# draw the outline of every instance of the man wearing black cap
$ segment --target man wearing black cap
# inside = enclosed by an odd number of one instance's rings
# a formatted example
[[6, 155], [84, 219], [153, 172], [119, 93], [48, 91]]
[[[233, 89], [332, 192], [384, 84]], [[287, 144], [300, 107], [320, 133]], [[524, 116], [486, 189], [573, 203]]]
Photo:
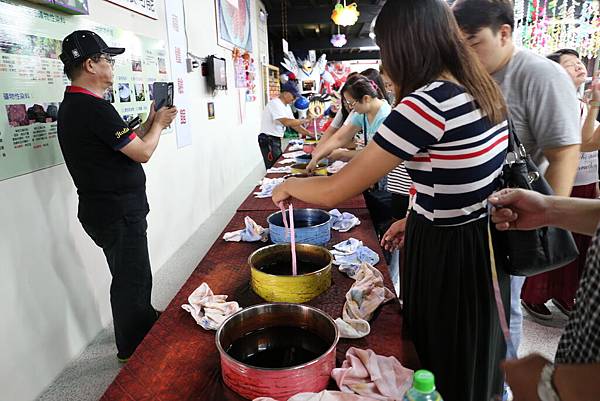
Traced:
[[266, 169], [271, 168], [282, 154], [281, 145], [281, 139], [284, 135], [285, 127], [290, 127], [303, 134], [310, 135], [310, 132], [305, 129], [302, 125], [308, 121], [307, 119], [295, 119], [290, 106], [300, 94], [295, 84], [289, 81], [281, 86], [281, 91], [279, 97], [275, 98], [268, 102], [262, 114], [261, 129], [258, 140]]
[[119, 361], [124, 362], [129, 358], [158, 317], [151, 303], [152, 277], [146, 237], [148, 207], [145, 189], [145, 174], [141, 164], [148, 161], [156, 148], [163, 129], [170, 125], [177, 113], [177, 109], [164, 107], [157, 111], [151, 105], [148, 120], [137, 129], [130, 128], [110, 103], [102, 98], [105, 91], [113, 85], [113, 57], [123, 53], [126, 49], [109, 47], [98, 35], [90, 31], [75, 31], [64, 39], [60, 58], [64, 65], [64, 71], [73, 84], [67, 88], [58, 112], [58, 138], [66, 164], [75, 184], [79, 198], [78, 217], [84, 229], [105, 254], [112, 277], [110, 296]]

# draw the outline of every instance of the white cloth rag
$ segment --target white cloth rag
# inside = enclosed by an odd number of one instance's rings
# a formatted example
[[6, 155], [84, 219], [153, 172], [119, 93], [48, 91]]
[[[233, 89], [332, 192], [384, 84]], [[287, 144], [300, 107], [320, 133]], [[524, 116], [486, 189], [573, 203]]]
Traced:
[[290, 164], [294, 164], [296, 163], [295, 159], [282, 159], [276, 164], [283, 165]]
[[206, 330], [216, 330], [228, 317], [241, 309], [237, 302], [231, 301], [226, 303], [227, 295], [214, 295], [207, 283], [202, 283], [188, 298], [189, 304], [182, 305], [183, 309], [189, 312], [197, 323]]
[[289, 159], [291, 158], [292, 159], [305, 154], [306, 153], [302, 150], [299, 150], [297, 151], [285, 153], [283, 155], [284, 158]]
[[380, 271], [368, 263], [363, 263], [353, 277], [355, 282], [346, 294], [346, 300], [343, 307], [342, 318], [337, 318], [335, 321], [340, 333], [340, 338], [362, 338], [370, 333], [370, 326], [368, 322], [377, 308], [381, 305], [395, 298], [395, 294], [383, 285], [383, 276]]
[[333, 209], [328, 212], [332, 218], [332, 229], [336, 230], [340, 232], [346, 232], [353, 228], [361, 223], [359, 219], [354, 215], [350, 213], [346, 212], [341, 212], [337, 209]]
[[369, 263], [372, 265], [376, 265], [380, 259], [378, 254], [369, 248], [363, 245], [362, 241], [360, 241], [354, 238], [350, 238], [337, 244], [336, 244], [331, 252], [334, 257], [333, 265], [334, 264], [338, 266], [339, 271], [348, 275], [349, 277], [354, 278], [362, 263]]
[[246, 216], [244, 220], [245, 224], [245, 228], [237, 231], [229, 232], [224, 234], [223, 238], [225, 241], [246, 242], [252, 242], [259, 241], [266, 242], [268, 239], [268, 228], [265, 228], [257, 224], [253, 219], [248, 216]]
[[255, 198], [268, 198], [272, 196], [273, 189], [285, 180], [282, 178], [268, 178], [263, 178], [259, 188], [259, 192], [254, 192]]
[[290, 145], [288, 149], [287, 150], [291, 152], [292, 151], [302, 150], [303, 148], [303, 143], [301, 144], [291, 144], [290, 142]]
[[338, 172], [344, 167], [346, 166], [348, 162], [344, 162], [344, 161], [339, 160], [334, 162], [330, 165], [327, 168], [328, 173], [333, 174], [334, 174]]
[[278, 167], [272, 167], [267, 170], [267, 173], [284, 173], [288, 174], [291, 173], [291, 166], [282, 166]]
[[341, 368], [334, 368], [331, 374], [341, 391], [345, 393], [355, 393], [375, 400], [388, 401], [402, 400], [405, 393], [409, 390], [412, 383], [413, 371], [402, 366], [400, 362], [393, 356], [381, 356], [369, 349], [365, 350], [352, 347], [346, 352], [346, 358], [342, 364]]

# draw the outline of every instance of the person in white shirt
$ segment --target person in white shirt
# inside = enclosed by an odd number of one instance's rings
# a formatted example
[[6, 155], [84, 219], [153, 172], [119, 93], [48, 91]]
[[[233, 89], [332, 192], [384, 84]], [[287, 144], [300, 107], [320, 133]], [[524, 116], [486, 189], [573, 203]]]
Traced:
[[284, 135], [286, 126], [292, 128], [300, 133], [306, 135], [310, 133], [301, 125], [309, 121], [306, 119], [295, 119], [290, 106], [300, 94], [295, 84], [289, 81], [281, 85], [281, 91], [279, 97], [273, 99], [268, 103], [263, 111], [261, 123], [261, 129], [258, 138], [258, 142], [266, 169], [271, 168], [282, 154], [281, 143], [281, 139]]

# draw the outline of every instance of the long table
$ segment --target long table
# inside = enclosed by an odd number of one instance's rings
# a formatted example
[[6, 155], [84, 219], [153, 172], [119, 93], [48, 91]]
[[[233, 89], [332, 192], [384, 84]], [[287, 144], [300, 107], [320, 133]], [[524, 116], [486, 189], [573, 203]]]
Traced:
[[[219, 355], [216, 348], [214, 331], [206, 331], [196, 324], [192, 317], [181, 308], [191, 293], [205, 281], [216, 294], [228, 294], [230, 300], [236, 300], [242, 308], [265, 302], [250, 289], [250, 275], [247, 259], [252, 252], [267, 244], [262, 243], [226, 242], [219, 238], [201, 261], [132, 356], [103, 395], [100, 400], [204, 400], [243, 401], [241, 397], [227, 388], [221, 379]], [[349, 347], [369, 348], [379, 354], [396, 356], [405, 367], [418, 368], [418, 359], [412, 343], [403, 338], [401, 308], [396, 299], [380, 307], [371, 321], [371, 333], [364, 338], [354, 340], [340, 339], [337, 349], [336, 362], [339, 367]], [[385, 286], [394, 290], [367, 208], [339, 208], [353, 213], [361, 220], [361, 224], [346, 233], [332, 232], [332, 238], [327, 248], [350, 237], [358, 238], [367, 246], [379, 253], [381, 261], [375, 266], [383, 273]], [[334, 319], [341, 316], [346, 293], [354, 282], [334, 268], [332, 287], [308, 303], [330, 314]], [[243, 228], [245, 216], [249, 216], [259, 224], [267, 227], [266, 218], [275, 208], [269, 198], [252, 203], [257, 210], [239, 210], [225, 228], [223, 233]], [[335, 389], [335, 383], [331, 380], [329, 388]]]

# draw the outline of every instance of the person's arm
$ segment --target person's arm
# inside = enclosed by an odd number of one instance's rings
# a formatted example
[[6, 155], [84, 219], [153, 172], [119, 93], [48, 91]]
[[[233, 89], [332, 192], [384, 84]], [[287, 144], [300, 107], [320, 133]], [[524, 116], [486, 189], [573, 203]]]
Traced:
[[519, 136], [519, 126], [526, 125], [538, 149], [542, 150], [549, 163], [545, 176], [556, 195], [569, 196], [579, 164], [579, 155], [581, 140], [581, 130], [579, 102], [574, 89], [572, 80], [561, 66], [548, 60], [539, 59], [532, 68], [524, 72], [527, 84], [523, 86], [527, 99], [532, 99], [526, 102], [526, 121], [514, 121]]
[[576, 176], [580, 158], [580, 145], [570, 145], [561, 147], [549, 149], [545, 149], [543, 152], [549, 163], [549, 165], [545, 173], [545, 178], [553, 190], [556, 195], [563, 196], [569, 196]]
[[274, 189], [272, 199], [276, 205], [290, 197], [296, 198], [306, 202], [320, 205], [324, 207], [331, 208], [343, 201], [361, 193], [402, 162], [402, 160], [379, 146], [376, 142], [372, 141], [346, 167], [336, 174], [328, 177], [290, 178], [279, 185]]
[[[588, 364], [556, 364], [552, 380], [553, 385], [561, 401], [592, 401], [597, 400], [600, 393], [600, 363], [590, 363]], [[512, 391], [515, 401], [540, 401], [538, 394], [538, 385], [542, 370], [549, 361], [539, 354], [533, 354], [519, 359], [506, 361], [501, 365], [506, 374], [506, 380]]]
[[512, 230], [529, 230], [547, 226], [556, 226], [570, 231], [587, 235], [593, 235], [600, 221], [600, 200], [563, 197], [559, 196], [548, 196], [532, 191], [511, 188], [502, 190], [491, 195], [488, 200], [494, 206], [491, 217], [499, 231]]
[[316, 165], [318, 161], [329, 156], [330, 153], [336, 149], [343, 147], [349, 141], [353, 139], [355, 134], [360, 131], [360, 127], [351, 124], [342, 126], [328, 141], [320, 146], [316, 147], [312, 154], [311, 162], [307, 165], [307, 170], [312, 171]]
[[155, 150], [158, 144], [161, 132], [171, 124], [177, 113], [177, 109], [174, 107], [162, 107], [156, 114], [153, 119], [151, 127], [143, 136], [143, 138], [136, 136], [126, 145], [121, 148], [120, 151], [133, 160], [140, 163], [147, 163]]
[[560, 364], [556, 365], [553, 377], [553, 382], [561, 401], [583, 401], [598, 400], [600, 393], [600, 363], [591, 363], [587, 364]]
[[308, 130], [303, 127], [303, 123], [304, 124], [310, 121], [311, 120], [305, 119], [280, 118], [276, 120], [278, 121], [285, 126], [291, 128], [295, 130], [299, 133], [305, 135], [313, 135]]
[[591, 99], [587, 115], [582, 128], [582, 141], [581, 152], [587, 152], [594, 151], [600, 149], [600, 127], [598, 125], [596, 120], [598, 116], [600, 105], [600, 77], [596, 77], [592, 83], [590, 88], [591, 94]]
[[283, 125], [287, 127], [296, 129], [297, 128], [310, 121], [310, 120], [306, 119], [302, 119], [284, 118], [280, 118], [276, 120], [278, 121]]

